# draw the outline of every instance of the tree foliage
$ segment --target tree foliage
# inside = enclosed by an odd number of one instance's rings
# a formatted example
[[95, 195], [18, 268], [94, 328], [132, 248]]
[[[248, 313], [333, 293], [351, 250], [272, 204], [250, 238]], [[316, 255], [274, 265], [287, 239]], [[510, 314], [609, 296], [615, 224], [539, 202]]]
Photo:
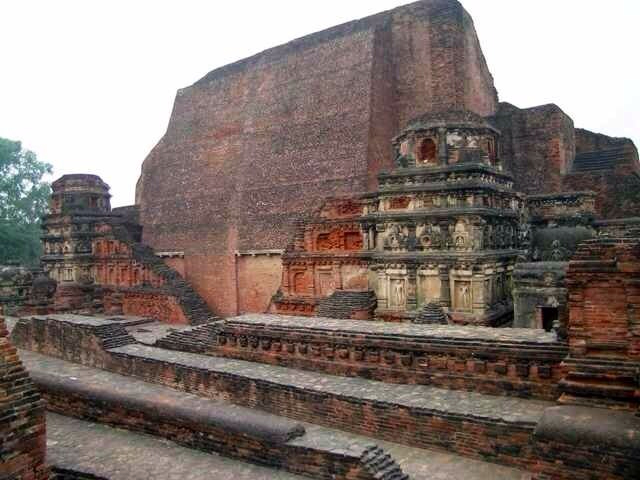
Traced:
[[52, 172], [52, 165], [39, 161], [34, 153], [22, 148], [21, 142], [8, 140], [0, 137], [0, 264], [15, 261], [25, 264], [36, 264], [40, 255], [40, 218], [46, 213], [50, 191], [50, 185], [42, 179], [44, 175]]

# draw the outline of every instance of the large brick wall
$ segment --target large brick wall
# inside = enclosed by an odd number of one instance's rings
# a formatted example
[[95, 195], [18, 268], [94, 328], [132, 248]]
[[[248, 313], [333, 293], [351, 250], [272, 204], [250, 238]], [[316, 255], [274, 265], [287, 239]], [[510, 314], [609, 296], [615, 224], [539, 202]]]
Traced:
[[630, 139], [611, 137], [574, 127], [573, 120], [556, 105], [551, 104], [522, 109], [501, 101], [496, 114], [492, 120], [502, 133], [500, 153], [506, 167], [514, 176], [514, 185], [516, 189], [530, 195], [557, 193], [565, 191], [595, 191], [595, 212], [598, 217], [607, 219], [636, 216], [640, 208], [640, 164], [636, 147]]
[[611, 137], [581, 129], [575, 129], [576, 145], [576, 155], [586, 157], [590, 157], [592, 162], [604, 164], [607, 168], [596, 169], [584, 171], [579, 170], [571, 171], [563, 180], [565, 190], [591, 190], [597, 193], [596, 200], [596, 210], [599, 216], [606, 219], [637, 216], [640, 211], [640, 164], [637, 148], [630, 139]]
[[527, 194], [562, 192], [562, 177], [571, 167], [571, 163], [575, 154], [575, 142], [573, 120], [558, 107], [552, 104], [525, 109], [521, 109], [507, 103], [500, 103], [498, 111], [493, 121], [502, 133], [500, 156], [504, 159], [506, 168], [514, 177], [514, 189]]
[[237, 271], [233, 254], [236, 250], [284, 248], [296, 219], [303, 217], [328, 196], [365, 191], [373, 186], [377, 172], [391, 165], [389, 140], [407, 120], [426, 111], [469, 108], [482, 115], [494, 114], [498, 98], [470, 18], [456, 0], [426, 0], [301, 38], [209, 73], [193, 85], [178, 91], [169, 129], [144, 162], [136, 197], [140, 207], [145, 241], [156, 249], [184, 251], [186, 276], [215, 310], [225, 315], [238, 312]]

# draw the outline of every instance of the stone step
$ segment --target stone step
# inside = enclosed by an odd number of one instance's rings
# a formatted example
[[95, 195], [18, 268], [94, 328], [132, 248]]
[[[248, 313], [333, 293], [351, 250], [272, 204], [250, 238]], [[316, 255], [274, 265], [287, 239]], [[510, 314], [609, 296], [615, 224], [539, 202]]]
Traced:
[[[224, 451], [225, 455], [318, 478], [380, 479], [387, 480], [430, 479], [435, 471], [442, 480], [465, 478], [471, 480], [513, 480], [531, 478], [525, 471], [439, 452], [414, 448], [388, 442], [379, 442], [370, 438], [312, 424], [298, 422], [220, 401], [206, 399], [128, 377], [21, 350], [21, 357], [42, 391], [50, 410], [130, 430], [154, 434], [203, 451]], [[54, 442], [50, 456], [57, 467], [73, 469], [79, 465], [93, 467], [80, 471], [115, 479], [126, 477], [108, 475], [119, 455], [124, 457], [123, 471], [132, 471], [132, 479], [139, 478], [136, 466], [127, 460], [135, 457], [143, 465], [153, 459], [137, 449], [140, 442], [147, 444], [158, 441], [146, 435], [122, 432], [118, 441], [102, 440], [90, 435], [91, 431], [106, 432], [108, 427], [51, 414], [53, 421], [49, 429], [50, 443]], [[206, 458], [187, 448], [179, 447], [168, 442], [158, 442], [184, 454], [175, 458], [185, 459], [185, 468], [191, 467], [193, 457], [205, 463]], [[229, 436], [234, 431], [242, 432], [242, 437], [231, 438], [233, 450], [227, 451], [219, 433], [212, 438], [210, 426], [223, 426]], [[262, 472], [259, 467], [215, 456], [211, 461], [234, 466], [241, 472]], [[83, 461], [97, 456], [86, 446], [103, 442], [98, 463]], [[275, 476], [266, 478], [298, 478], [281, 470], [263, 470]], [[77, 443], [81, 450], [75, 454], [73, 446]], [[194, 474], [202, 475], [203, 470], [194, 470]], [[159, 454], [161, 463], [165, 461], [164, 454]], [[396, 456], [403, 459], [401, 464], [395, 461]], [[226, 478], [213, 475], [207, 478]]]
[[636, 385], [622, 384], [609, 381], [587, 381], [581, 378], [574, 378], [573, 376], [566, 379], [561, 380], [559, 384], [562, 391], [570, 393], [574, 395], [590, 397], [608, 398], [612, 400], [627, 400], [632, 401], [637, 400], [637, 395], [638, 389]]

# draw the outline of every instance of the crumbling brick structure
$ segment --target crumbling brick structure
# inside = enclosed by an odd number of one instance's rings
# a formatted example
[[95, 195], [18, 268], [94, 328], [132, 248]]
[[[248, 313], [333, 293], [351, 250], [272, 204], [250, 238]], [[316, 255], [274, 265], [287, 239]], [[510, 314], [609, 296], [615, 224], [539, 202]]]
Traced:
[[15, 347], [10, 343], [4, 318], [0, 310], [0, 478], [15, 480], [45, 480], [49, 478], [49, 471], [45, 464], [46, 439], [45, 434], [45, 409], [39, 393], [21, 363]]
[[51, 309], [57, 311], [73, 311], [119, 313], [152, 317], [169, 323], [194, 324], [215, 320], [206, 304], [177, 271], [170, 267], [148, 247], [140, 243], [140, 227], [136, 222], [136, 209], [110, 210], [108, 187], [98, 176], [78, 174], [64, 176], [54, 182], [50, 213], [43, 221], [43, 267], [50, 277], [58, 283]]
[[34, 272], [24, 267], [17, 265], [0, 265], [0, 308], [4, 307], [6, 313], [8, 314], [17, 310], [30, 298], [32, 291], [32, 285], [34, 277]]
[[621, 238], [603, 237], [584, 242], [569, 264], [567, 275], [570, 308], [568, 330], [570, 355], [565, 361], [566, 375], [561, 384], [563, 395], [561, 402], [591, 404], [638, 410], [640, 395], [639, 366], [640, 356], [640, 238], [634, 237]]

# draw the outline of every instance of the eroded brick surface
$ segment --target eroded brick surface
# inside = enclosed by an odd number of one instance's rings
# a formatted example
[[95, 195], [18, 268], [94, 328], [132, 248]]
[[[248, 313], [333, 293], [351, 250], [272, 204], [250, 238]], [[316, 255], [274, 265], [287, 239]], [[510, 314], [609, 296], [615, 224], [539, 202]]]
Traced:
[[49, 462], [59, 469], [87, 473], [111, 480], [146, 480], [150, 478], [172, 480], [209, 480], [213, 478], [223, 480], [271, 480], [275, 478], [286, 480], [301, 480], [305, 477], [266, 467], [245, 463], [218, 455], [185, 448], [166, 440], [147, 435], [114, 428], [100, 424], [49, 413], [47, 417], [48, 426], [47, 443]]
[[45, 418], [44, 405], [34, 384], [29, 377], [18, 356], [16, 348], [9, 342], [8, 332], [0, 310], [0, 478], [15, 480], [46, 480], [50, 472], [45, 464]]

